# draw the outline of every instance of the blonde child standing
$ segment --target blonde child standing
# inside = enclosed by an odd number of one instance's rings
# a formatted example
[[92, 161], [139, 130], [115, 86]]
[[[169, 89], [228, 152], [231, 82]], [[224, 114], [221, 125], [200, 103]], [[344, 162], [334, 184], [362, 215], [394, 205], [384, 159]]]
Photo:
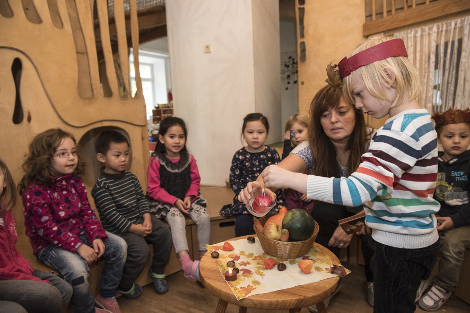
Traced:
[[31, 268], [30, 264], [16, 249], [17, 234], [15, 221], [11, 209], [14, 208], [16, 201], [16, 187], [12, 177], [5, 163], [0, 158], [0, 313], [60, 313], [64, 311], [72, 296], [72, 287], [62, 279], [53, 274], [37, 270]]
[[[18, 186], [23, 202], [26, 232], [37, 258], [60, 273], [73, 288], [72, 311], [77, 313], [102, 312], [121, 313], [115, 297], [126, 259], [127, 245], [123, 239], [110, 233], [106, 233], [88, 201], [86, 189], [79, 175], [84, 174], [84, 164], [79, 155], [74, 136], [60, 129], [50, 129], [35, 136], [29, 146], [29, 151], [22, 167], [25, 173]], [[89, 266], [102, 257], [106, 258], [100, 281], [100, 290], [94, 301], [100, 308], [95, 308], [88, 280]]]
[[[310, 120], [307, 116], [300, 114], [295, 114], [289, 118], [285, 126], [284, 144], [282, 156], [282, 161], [286, 158], [292, 150], [303, 142], [308, 140], [308, 129]], [[285, 205], [288, 210], [291, 210], [296, 208], [306, 210], [309, 214], [313, 211], [314, 201], [308, 200], [307, 195], [291, 189], [284, 190], [285, 198]], [[308, 175], [311, 173], [309, 168], [305, 173]], [[285, 139], [289, 137], [289, 141]]]
[[207, 202], [200, 196], [200, 177], [196, 161], [186, 148], [187, 129], [183, 120], [176, 117], [167, 117], [161, 121], [159, 131], [159, 140], [151, 159], [147, 175], [150, 212], [158, 218], [165, 218], [170, 226], [174, 246], [182, 266], [185, 277], [192, 282], [199, 280], [199, 260], [191, 260], [186, 235], [186, 227], [185, 216], [189, 216], [196, 223], [199, 252], [201, 258], [207, 250], [206, 245], [210, 243], [210, 217], [206, 210]]
[[440, 239], [440, 252], [439, 271], [433, 278], [433, 287], [419, 300], [419, 306], [426, 311], [437, 311], [449, 297], [459, 281], [461, 267], [464, 257], [465, 250], [470, 247], [470, 205], [469, 201], [470, 189], [470, 149], [470, 110], [449, 110], [443, 113], [437, 113], [433, 115], [438, 136], [438, 141], [442, 146], [444, 152], [439, 152], [437, 186], [434, 193], [434, 197], [441, 205], [437, 219], [439, 224], [437, 228]]
[[[439, 204], [433, 197], [437, 174], [437, 137], [429, 113], [418, 105], [419, 78], [408, 57], [402, 39], [388, 39], [382, 36], [370, 39], [356, 48], [352, 55], [343, 59], [338, 65], [343, 82], [343, 94], [347, 100], [375, 118], [390, 117], [374, 136], [359, 168], [347, 178], [329, 178], [290, 172], [275, 166], [268, 167], [262, 175], [266, 187], [289, 188], [306, 193], [308, 198], [342, 205], [355, 206], [363, 204], [366, 212], [366, 225], [371, 228], [375, 253], [371, 265], [374, 278], [374, 312], [414, 312], [417, 292], [422, 279], [428, 278], [436, 262], [439, 245], [435, 214], [439, 209]], [[249, 199], [250, 186], [239, 195], [244, 202]]]
[[125, 240], [127, 244], [127, 257], [118, 291], [128, 298], [134, 299], [139, 297], [142, 293], [142, 287], [135, 282], [145, 268], [149, 254], [149, 242], [153, 247], [153, 253], [152, 264], [148, 271], [148, 275], [152, 278], [157, 293], [164, 294], [169, 290], [165, 280], [164, 269], [170, 257], [172, 243], [170, 230], [162, 221], [150, 214], [148, 203], [144, 195], [140, 184], [136, 176], [130, 172], [125, 170], [129, 161], [130, 147], [127, 138], [117, 130], [102, 132], [98, 137], [95, 144], [98, 160], [105, 165], [100, 169], [101, 173], [91, 193], [105, 230], [117, 235]]
[[[280, 159], [279, 155], [275, 149], [264, 144], [269, 131], [269, 124], [267, 118], [259, 113], [250, 113], [244, 119], [242, 127], [242, 137], [246, 142], [247, 146], [240, 149], [234, 154], [230, 170], [230, 185], [235, 194], [233, 201], [233, 205], [227, 210], [219, 213], [224, 216], [231, 216], [236, 215], [235, 234], [237, 237], [251, 234], [254, 232], [253, 225], [253, 217], [248, 211], [245, 204], [239, 201], [237, 196], [247, 183], [256, 179], [267, 166], [279, 163]], [[278, 199], [280, 198], [280, 193], [277, 193]]]

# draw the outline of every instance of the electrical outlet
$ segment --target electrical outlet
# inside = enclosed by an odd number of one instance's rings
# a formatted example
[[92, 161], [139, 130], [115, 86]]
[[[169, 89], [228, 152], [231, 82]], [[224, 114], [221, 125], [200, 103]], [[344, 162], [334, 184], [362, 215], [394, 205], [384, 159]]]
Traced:
[[204, 46], [204, 53], [211, 53], [211, 45], [209, 44], [205, 45]]

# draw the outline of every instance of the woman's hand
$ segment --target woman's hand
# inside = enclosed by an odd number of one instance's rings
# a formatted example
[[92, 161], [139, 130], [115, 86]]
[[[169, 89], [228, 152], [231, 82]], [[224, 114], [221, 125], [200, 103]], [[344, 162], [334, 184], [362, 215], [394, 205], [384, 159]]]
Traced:
[[77, 249], [77, 253], [84, 259], [86, 260], [89, 265], [93, 263], [93, 262], [97, 260], [97, 254], [96, 254], [94, 249], [90, 247], [85, 244], [81, 244]]
[[336, 229], [329, 242], [328, 245], [333, 247], [344, 248], [348, 247], [349, 244], [353, 235], [353, 234], [348, 235], [343, 229], [340, 225]]
[[450, 229], [455, 227], [453, 220], [449, 217], [436, 217], [438, 222], [437, 229], [438, 231], [442, 231]]
[[175, 204], [175, 207], [179, 209], [182, 212], [186, 214], [190, 213], [189, 212], [189, 209], [186, 208], [184, 203], [181, 199], [177, 199], [179, 200], [176, 200], [174, 206]]
[[356, 232], [357, 235], [361, 235], [370, 234], [372, 231], [373, 230], [369, 227], [365, 225], [363, 225], [361, 229], [361, 230]]

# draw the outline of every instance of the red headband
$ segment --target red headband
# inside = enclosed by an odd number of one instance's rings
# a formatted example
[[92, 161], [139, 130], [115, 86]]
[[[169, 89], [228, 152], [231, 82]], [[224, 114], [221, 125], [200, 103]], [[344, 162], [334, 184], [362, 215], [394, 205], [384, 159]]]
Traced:
[[402, 56], [407, 57], [407, 52], [404, 43], [402, 39], [394, 39], [379, 44], [362, 51], [354, 55], [349, 58], [345, 57], [339, 62], [338, 67], [342, 78], [346, 77], [359, 68], [377, 61], [383, 60], [392, 57]]

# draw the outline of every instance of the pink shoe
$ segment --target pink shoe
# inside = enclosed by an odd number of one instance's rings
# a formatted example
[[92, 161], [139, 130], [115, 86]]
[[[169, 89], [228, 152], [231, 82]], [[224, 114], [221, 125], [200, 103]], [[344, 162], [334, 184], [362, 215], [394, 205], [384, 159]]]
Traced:
[[[99, 293], [95, 298], [95, 304], [101, 308], [104, 309], [104, 312], [118, 313], [122, 313], [116, 300], [115, 297], [107, 298], [102, 297]], [[101, 312], [99, 308], [96, 308], [95, 311], [97, 312]]]

